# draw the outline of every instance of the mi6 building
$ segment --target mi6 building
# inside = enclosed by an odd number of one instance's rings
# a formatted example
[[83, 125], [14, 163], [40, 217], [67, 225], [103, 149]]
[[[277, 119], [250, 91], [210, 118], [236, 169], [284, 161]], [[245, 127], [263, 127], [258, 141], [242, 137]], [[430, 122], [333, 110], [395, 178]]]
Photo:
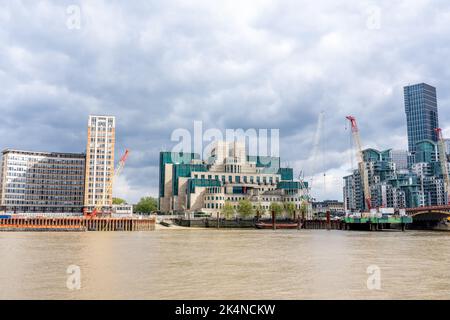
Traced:
[[209, 159], [201, 160], [199, 155], [194, 153], [184, 153], [160, 152], [160, 161], [159, 204], [161, 212], [181, 212], [186, 210], [190, 212], [201, 212], [211, 216], [219, 215], [226, 202], [237, 208], [240, 200], [249, 200], [255, 209], [259, 208], [263, 213], [268, 211], [272, 202], [284, 203], [289, 202], [293, 203], [296, 209], [300, 209], [307, 192], [306, 185], [293, 180], [293, 168], [280, 168], [280, 157], [268, 157], [246, 155], [245, 144], [240, 142], [229, 142], [217, 141], [210, 154]]

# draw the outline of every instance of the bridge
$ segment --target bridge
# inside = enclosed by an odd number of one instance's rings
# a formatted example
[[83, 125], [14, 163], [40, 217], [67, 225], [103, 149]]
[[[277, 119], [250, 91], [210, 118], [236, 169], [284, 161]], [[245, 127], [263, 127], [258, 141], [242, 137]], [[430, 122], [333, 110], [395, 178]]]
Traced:
[[407, 215], [413, 218], [413, 222], [416, 227], [422, 227], [428, 229], [435, 229], [450, 230], [450, 223], [449, 225], [450, 217], [450, 205], [441, 205], [439, 206], [431, 206], [425, 207], [407, 208], [406, 211]]

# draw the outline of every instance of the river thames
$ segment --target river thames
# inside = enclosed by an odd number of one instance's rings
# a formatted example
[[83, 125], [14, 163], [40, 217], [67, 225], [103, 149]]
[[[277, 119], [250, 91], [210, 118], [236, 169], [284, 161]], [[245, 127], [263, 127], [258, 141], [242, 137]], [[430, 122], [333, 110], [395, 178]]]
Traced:
[[[414, 231], [400, 232], [354, 232], [318, 230], [282, 231], [182, 229], [145, 232], [27, 233], [0, 233], [0, 299], [420, 299], [450, 299], [450, 233]], [[69, 289], [67, 285], [67, 268], [72, 265], [79, 267], [80, 272], [79, 283], [80, 289]], [[373, 287], [372, 283], [378, 283], [380, 288]]]

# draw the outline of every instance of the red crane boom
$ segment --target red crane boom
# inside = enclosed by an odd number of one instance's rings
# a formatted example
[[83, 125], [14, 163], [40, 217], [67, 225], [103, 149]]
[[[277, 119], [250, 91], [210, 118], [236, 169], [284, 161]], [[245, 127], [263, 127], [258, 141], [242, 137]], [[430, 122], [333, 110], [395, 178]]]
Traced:
[[359, 170], [363, 184], [364, 189], [364, 193], [365, 203], [369, 211], [371, 208], [371, 198], [369, 186], [368, 174], [366, 166], [364, 160], [364, 156], [362, 150], [360, 138], [359, 131], [355, 117], [351, 116], [345, 117], [350, 121], [352, 130], [353, 138], [355, 142], [357, 150], [357, 156], [358, 160]]

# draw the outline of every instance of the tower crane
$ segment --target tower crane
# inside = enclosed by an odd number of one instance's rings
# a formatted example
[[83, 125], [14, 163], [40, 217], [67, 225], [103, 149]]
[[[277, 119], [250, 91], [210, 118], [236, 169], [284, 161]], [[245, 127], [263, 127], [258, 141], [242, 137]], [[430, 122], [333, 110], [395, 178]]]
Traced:
[[369, 186], [368, 174], [364, 160], [359, 133], [359, 129], [357, 125], [356, 118], [352, 116], [347, 116], [346, 119], [350, 120], [353, 138], [355, 142], [357, 150], [357, 158], [359, 167], [359, 171], [363, 182], [365, 203], [369, 211], [371, 208], [371, 198]]
[[[114, 178], [118, 177], [122, 171], [124, 167], [129, 154], [129, 150], [127, 148], [125, 152], [123, 155], [120, 159], [114, 171], [114, 173], [112, 177], [106, 187], [104, 193], [104, 195], [109, 195], [112, 191]], [[85, 211], [83, 215], [90, 217], [95, 217], [97, 214], [102, 213], [103, 207], [108, 206], [105, 202], [105, 197], [103, 197], [103, 200], [101, 204], [97, 203], [93, 210], [90, 214]]]
[[441, 128], [436, 128], [435, 131], [437, 135], [438, 139], [439, 161], [440, 161], [442, 174], [444, 178], [444, 189], [447, 194], [447, 200], [446, 204], [450, 204], [450, 181], [448, 173], [447, 161], [446, 152], [445, 141], [443, 137], [442, 130]]
[[303, 190], [305, 190], [305, 193], [302, 198], [302, 203], [306, 205], [307, 209], [307, 213], [309, 217], [310, 211], [310, 205], [312, 201], [310, 191], [311, 186], [306, 186], [302, 172], [302, 170], [299, 174], [298, 179]]
[[314, 137], [312, 152], [312, 164], [310, 170], [311, 170], [310, 175], [311, 173], [310, 186], [308, 187], [312, 188], [316, 166], [317, 159], [322, 132], [324, 117], [325, 114], [324, 111], [321, 111], [318, 118], [316, 130]]

